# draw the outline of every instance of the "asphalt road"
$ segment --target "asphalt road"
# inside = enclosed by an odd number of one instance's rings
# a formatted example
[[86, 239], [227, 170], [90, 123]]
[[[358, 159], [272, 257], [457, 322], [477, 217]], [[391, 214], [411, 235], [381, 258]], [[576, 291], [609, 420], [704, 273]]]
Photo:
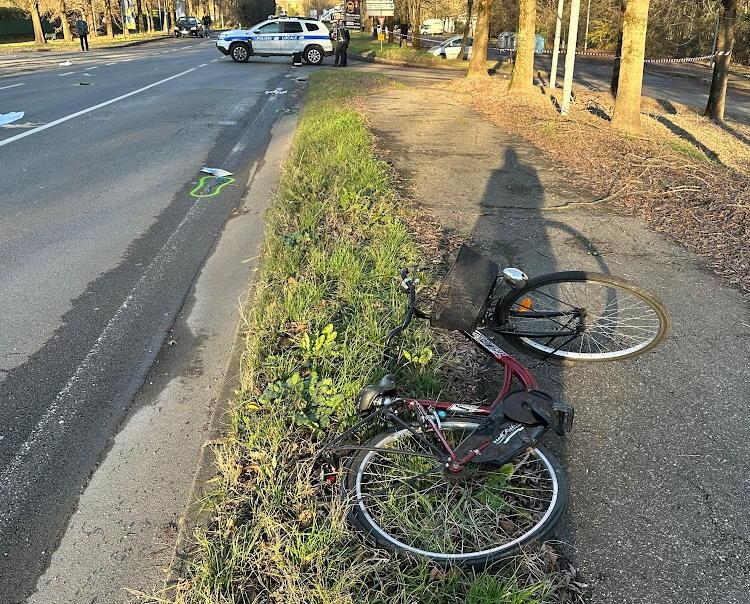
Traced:
[[[244, 66], [220, 55], [209, 41], [171, 40], [130, 49], [72, 55], [70, 66], [51, 65], [30, 73], [0, 72], [0, 112], [25, 111], [24, 119], [0, 130], [0, 442], [0, 603], [23, 602], [48, 564], [89, 477], [106, 452], [218, 234], [243, 195], [251, 166], [261, 159], [280, 109], [291, 103], [298, 72], [285, 60], [260, 59]], [[197, 199], [190, 195], [204, 165], [231, 170], [237, 180], [214, 197]], [[265, 94], [278, 87], [290, 90], [288, 95]]]

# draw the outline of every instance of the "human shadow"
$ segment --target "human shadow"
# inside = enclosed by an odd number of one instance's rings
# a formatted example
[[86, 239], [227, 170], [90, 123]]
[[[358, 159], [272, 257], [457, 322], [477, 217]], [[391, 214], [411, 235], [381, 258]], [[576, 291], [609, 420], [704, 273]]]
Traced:
[[[560, 241], [567, 245], [577, 246], [584, 253], [595, 259], [598, 270], [606, 275], [610, 272], [602, 252], [596, 243], [568, 224], [547, 217], [548, 194], [532, 159], [527, 160], [529, 148], [508, 146], [505, 150], [500, 164], [491, 172], [478, 205], [480, 209], [467, 241], [479, 252], [496, 261], [501, 269], [512, 266], [517, 267], [532, 276], [558, 271], [562, 268], [580, 268], [560, 265], [555, 250]], [[537, 376], [540, 387], [557, 397], [563, 397], [565, 388], [564, 367], [529, 355], [501, 336], [493, 335], [497, 344], [510, 352]], [[573, 504], [568, 514], [551, 538], [562, 555], [575, 564], [575, 533], [571, 515], [577, 512]], [[477, 392], [489, 403], [502, 385], [502, 374], [492, 362], [488, 362], [481, 375], [483, 383]], [[543, 441], [559, 456], [564, 466], [568, 457], [566, 440], [548, 432]], [[508, 286], [500, 285], [496, 294], [498, 298], [508, 293]], [[551, 241], [550, 233], [555, 233], [555, 244]]]

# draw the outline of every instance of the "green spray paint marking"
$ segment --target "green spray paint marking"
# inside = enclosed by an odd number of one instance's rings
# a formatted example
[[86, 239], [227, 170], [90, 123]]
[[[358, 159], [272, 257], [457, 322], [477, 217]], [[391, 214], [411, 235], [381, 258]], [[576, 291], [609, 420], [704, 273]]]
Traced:
[[201, 177], [197, 185], [190, 193], [191, 196], [198, 198], [212, 197], [218, 195], [223, 188], [231, 183], [235, 182], [235, 179], [230, 177], [218, 177], [210, 175], [206, 175]]

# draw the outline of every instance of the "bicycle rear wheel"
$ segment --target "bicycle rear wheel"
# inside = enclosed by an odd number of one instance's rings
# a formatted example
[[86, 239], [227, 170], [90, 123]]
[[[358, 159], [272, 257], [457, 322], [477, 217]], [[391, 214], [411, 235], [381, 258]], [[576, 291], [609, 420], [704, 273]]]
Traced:
[[[566, 501], [567, 485], [559, 464], [552, 454], [541, 446], [529, 449], [504, 466], [477, 463], [468, 465], [459, 476], [447, 474], [441, 461], [407, 429], [396, 428], [375, 437], [365, 445], [379, 450], [363, 450], [348, 464], [344, 487], [353, 500], [350, 518], [355, 525], [373, 538], [380, 546], [403, 553], [426, 557], [441, 564], [484, 566], [515, 551], [528, 542], [541, 538], [551, 530], [561, 515]], [[442, 423], [442, 435], [455, 447], [479, 425], [472, 420], [447, 420]]]
[[[536, 354], [574, 361], [603, 361], [631, 358], [654, 348], [667, 334], [669, 327], [669, 316], [663, 305], [650, 294], [623, 280], [603, 274], [572, 271], [547, 274], [530, 280], [522, 289], [512, 291], [497, 303], [493, 318], [504, 330], [503, 335], [522, 347]], [[571, 336], [569, 331], [579, 329], [578, 335]], [[519, 332], [526, 335], [515, 335], [507, 332]]]

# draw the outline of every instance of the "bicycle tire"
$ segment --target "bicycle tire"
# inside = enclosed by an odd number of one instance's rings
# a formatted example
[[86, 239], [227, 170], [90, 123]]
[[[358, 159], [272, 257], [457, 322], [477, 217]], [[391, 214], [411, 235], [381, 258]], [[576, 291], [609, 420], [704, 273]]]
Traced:
[[[530, 296], [533, 292], [540, 293], [541, 288], [568, 283], [600, 285], [624, 292], [643, 303], [652, 316], [644, 315], [643, 321], [648, 320], [648, 326], [655, 325], [653, 336], [643, 341], [617, 351], [602, 352], [601, 349], [587, 353], [583, 349], [583, 343], [588, 338], [588, 345], [592, 351], [595, 345], [600, 347], [608, 339], [613, 341], [611, 313], [607, 315], [607, 309], [612, 303], [607, 303], [603, 310], [605, 314], [597, 317], [605, 322], [598, 324], [599, 331], [593, 336], [594, 331], [586, 332], [580, 337], [580, 347], [578, 351], [568, 348], [555, 350], [561, 339], [537, 338], [550, 341], [542, 343], [530, 337], [518, 336], [502, 331], [504, 337], [520, 348], [538, 356], [552, 357], [563, 361], [584, 362], [599, 362], [632, 358], [654, 349], [666, 336], [670, 327], [670, 319], [668, 311], [660, 301], [649, 293], [623, 279], [603, 274], [579, 271], [567, 271], [546, 274], [529, 280], [523, 288], [511, 291], [496, 304], [493, 315], [494, 321], [503, 328], [518, 329], [524, 319], [511, 316], [512, 310], [529, 304]], [[633, 334], [624, 333], [628, 330], [645, 330], [644, 326], [633, 323], [633, 318], [628, 318], [619, 337], [636, 338]], [[540, 321], [530, 316], [527, 320]]]
[[[405, 543], [403, 537], [385, 529], [378, 522], [372, 506], [368, 507], [361, 488], [363, 469], [377, 452], [363, 450], [351, 458], [345, 469], [343, 486], [345, 495], [350, 498], [351, 506], [348, 517], [352, 525], [373, 540], [378, 546], [402, 555], [421, 556], [443, 566], [456, 565], [483, 568], [498, 560], [515, 554], [522, 547], [532, 542], [544, 539], [555, 527], [567, 504], [567, 478], [559, 462], [551, 452], [541, 445], [526, 450], [549, 472], [554, 494], [549, 506], [533, 527], [521, 536], [486, 550], [475, 552], [448, 553], [431, 551]], [[370, 439], [365, 446], [370, 447], [382, 447], [403, 435], [409, 437], [406, 428], [393, 428]], [[474, 420], [455, 419], [442, 421], [443, 430], [457, 429], [470, 432], [480, 424]], [[422, 528], [419, 506], [410, 508], [410, 517], [414, 515], [414, 522]], [[443, 478], [447, 486], [449, 479]]]

